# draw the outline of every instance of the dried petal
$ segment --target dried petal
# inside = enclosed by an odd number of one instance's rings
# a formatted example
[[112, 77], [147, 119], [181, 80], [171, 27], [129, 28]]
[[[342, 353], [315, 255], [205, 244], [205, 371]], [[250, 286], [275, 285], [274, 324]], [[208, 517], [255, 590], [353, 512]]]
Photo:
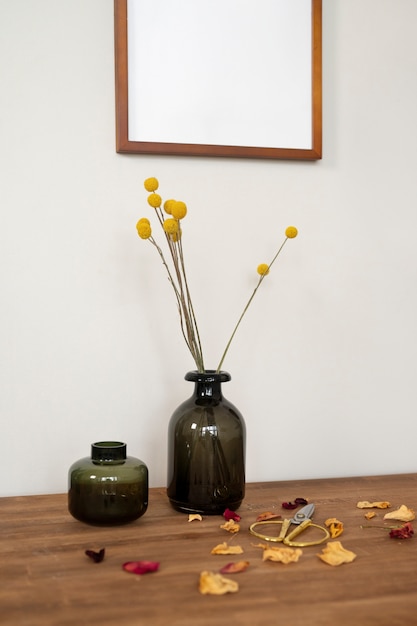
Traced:
[[191, 522], [195, 520], [202, 521], [203, 518], [202, 517], [200, 514], [189, 514], [188, 518], [188, 522]]
[[405, 524], [400, 528], [396, 529], [392, 529], [388, 535], [392, 538], [396, 538], [403, 539], [412, 538], [414, 534], [414, 531], [411, 523], [409, 522]]
[[307, 504], [308, 502], [306, 499], [302, 498], [297, 498], [292, 502], [283, 502], [282, 505], [283, 508], [288, 510], [292, 510], [302, 505], [303, 506]]
[[203, 571], [200, 575], [199, 582], [199, 590], [201, 594], [205, 595], [209, 594], [214, 595], [223, 595], [227, 593], [234, 593], [238, 591], [239, 587], [238, 582], [225, 578], [219, 574], [207, 571]]
[[308, 504], [308, 500], [304, 498], [295, 498], [295, 502], [296, 504], [304, 506]]
[[239, 546], [230, 546], [225, 542], [220, 544], [216, 546], [211, 550], [211, 554], [217, 555], [224, 554], [241, 554], [243, 553], [243, 549]]
[[333, 566], [337, 566], [346, 563], [350, 563], [355, 559], [357, 555], [350, 551], [345, 549], [339, 541], [333, 542], [328, 542], [326, 546], [322, 549], [322, 553], [317, 555], [322, 561], [328, 564]]
[[142, 561], [133, 561], [124, 563], [122, 567], [125, 571], [136, 574], [141, 575], [148, 573], [157, 571], [159, 568], [160, 562], [146, 561]]
[[275, 514], [271, 512], [267, 511], [267, 512], [260, 513], [256, 519], [256, 522], [262, 521], [266, 521], [272, 519], [281, 518], [281, 515], [279, 514]]
[[98, 552], [89, 549], [85, 551], [86, 556], [90, 558], [96, 563], [102, 562], [104, 558], [105, 554], [105, 548], [101, 548]]
[[364, 516], [365, 518], [369, 520], [376, 516], [376, 513], [374, 511], [371, 511], [367, 512]]
[[222, 525], [221, 524], [220, 528], [226, 530], [231, 533], [236, 533], [240, 531], [240, 525], [236, 523], [233, 519], [231, 519]]
[[392, 519], [406, 522], [411, 521], [415, 519], [415, 514], [414, 510], [410, 509], [406, 505], [402, 505], [397, 509], [391, 512], [384, 515], [384, 519]]
[[357, 508], [378, 508], [383, 509], [388, 508], [391, 506], [390, 502], [385, 501], [377, 502], [361, 501], [357, 503]]
[[250, 563], [248, 562], [250, 561], [239, 561], [235, 563], [229, 563], [220, 569], [220, 573], [223, 574], [230, 574], [239, 573], [245, 571], [248, 567]]
[[335, 518], [328, 518], [325, 522], [326, 527], [330, 528], [329, 529], [330, 534], [331, 538], [335, 538], [339, 536], [343, 533], [343, 529], [344, 529], [343, 523]]
[[226, 521], [232, 520], [236, 522], [238, 522], [241, 520], [241, 516], [235, 512], [227, 508], [224, 512], [223, 515]]
[[269, 547], [269, 546], [264, 549], [263, 556], [263, 562], [268, 560], [276, 562], [280, 562], [284, 564], [288, 564], [293, 562], [297, 562], [302, 554], [302, 550], [299, 548], [294, 549], [289, 547]]

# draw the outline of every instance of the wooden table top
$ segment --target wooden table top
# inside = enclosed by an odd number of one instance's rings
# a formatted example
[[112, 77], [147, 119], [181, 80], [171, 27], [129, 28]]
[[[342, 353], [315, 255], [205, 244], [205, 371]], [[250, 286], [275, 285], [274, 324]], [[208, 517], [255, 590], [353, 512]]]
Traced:
[[[105, 626], [226, 625], [263, 626], [278, 624], [293, 626], [411, 626], [417, 623], [417, 536], [405, 540], [391, 539], [387, 530], [361, 528], [362, 524], [383, 525], [384, 510], [375, 510], [378, 516], [369, 522], [364, 519], [365, 511], [356, 507], [358, 501], [390, 501], [392, 510], [403, 504], [417, 511], [417, 474], [293, 481], [248, 484], [246, 497], [239, 511], [241, 529], [237, 536], [219, 528], [224, 521], [221, 516], [208, 516], [190, 523], [186, 515], [176, 512], [170, 507], [163, 488], [151, 488], [148, 512], [141, 518], [126, 526], [96, 527], [77, 522], [67, 513], [66, 494], [0, 498], [0, 623], [4, 626]], [[317, 556], [323, 546], [307, 546], [298, 562], [286, 565], [262, 560], [262, 549], [253, 546], [259, 542], [247, 529], [261, 512], [270, 511], [289, 517], [292, 513], [283, 509], [280, 503], [303, 497], [316, 504], [314, 521], [321, 525], [329, 516], [344, 521], [344, 531], [339, 539], [345, 548], [358, 554], [354, 562], [335, 567], [323, 563]], [[239, 583], [239, 592], [222, 596], [202, 595], [198, 589], [199, 574], [204, 570], [218, 572], [226, 563], [244, 559], [251, 563], [245, 572], [228, 576]], [[159, 571], [141, 576], [125, 572], [121, 564], [134, 560], [160, 561]], [[215, 556], [210, 553], [214, 545], [224, 542], [241, 545], [245, 553], [240, 556]], [[98, 550], [103, 547], [107, 552], [102, 563], [95, 563], [84, 554], [86, 549]]]

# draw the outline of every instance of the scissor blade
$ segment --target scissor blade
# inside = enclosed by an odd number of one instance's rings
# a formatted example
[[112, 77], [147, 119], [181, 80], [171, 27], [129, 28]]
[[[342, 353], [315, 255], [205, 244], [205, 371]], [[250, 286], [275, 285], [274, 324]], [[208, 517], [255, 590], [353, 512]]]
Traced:
[[296, 525], [300, 524], [307, 519], [311, 519], [314, 513], [315, 507], [314, 503], [310, 503], [298, 511], [291, 520], [291, 523]]

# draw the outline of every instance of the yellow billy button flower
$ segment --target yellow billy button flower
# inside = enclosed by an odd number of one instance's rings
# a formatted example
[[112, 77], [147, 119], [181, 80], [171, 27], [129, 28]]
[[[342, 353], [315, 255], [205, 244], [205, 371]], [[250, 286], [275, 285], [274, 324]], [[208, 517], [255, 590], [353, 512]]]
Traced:
[[186, 216], [187, 212], [187, 208], [185, 203], [181, 201], [177, 201], [172, 204], [171, 209], [171, 213], [174, 218], [178, 220], [182, 219]]
[[169, 218], [164, 221], [163, 226], [164, 231], [169, 235], [174, 235], [178, 233], [179, 228], [177, 220], [176, 220], [172, 218]]
[[174, 242], [178, 242], [181, 238], [182, 234], [182, 231], [179, 227], [178, 231], [169, 235], [171, 240]]
[[151, 178], [148, 178], [144, 181], [144, 185], [145, 189], [149, 192], [153, 192], [157, 190], [159, 186], [159, 184], [158, 180], [154, 177], [149, 177]]
[[165, 201], [164, 205], [164, 209], [167, 214], [171, 214], [172, 212], [172, 207], [173, 205], [176, 201], [173, 199], [169, 199]]
[[288, 226], [285, 232], [286, 237], [289, 238], [294, 238], [297, 236], [298, 232], [297, 228], [293, 226]]
[[257, 267], [257, 271], [259, 275], [263, 276], [268, 274], [269, 272], [269, 267], [267, 264], [263, 263]]
[[151, 236], [152, 232], [152, 230], [149, 222], [150, 221], [145, 218], [143, 218], [138, 221], [136, 226], [138, 234], [141, 239], [147, 239]]
[[151, 207], [156, 208], [160, 207], [161, 205], [162, 199], [160, 195], [156, 193], [151, 193], [148, 197], [148, 202]]

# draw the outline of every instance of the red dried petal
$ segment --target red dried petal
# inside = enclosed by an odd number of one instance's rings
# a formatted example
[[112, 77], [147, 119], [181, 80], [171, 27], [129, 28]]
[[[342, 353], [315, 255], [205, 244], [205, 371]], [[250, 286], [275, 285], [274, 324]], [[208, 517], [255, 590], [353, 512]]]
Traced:
[[132, 561], [124, 563], [122, 567], [125, 571], [139, 575], [142, 575], [148, 573], [158, 571], [160, 563], [151, 561]]
[[414, 533], [414, 531], [411, 523], [409, 522], [400, 527], [400, 528], [390, 530], [389, 536], [392, 538], [396, 538], [403, 539], [412, 538]]
[[282, 505], [283, 508], [288, 510], [292, 510], [298, 507], [299, 506], [303, 506], [309, 503], [308, 502], [305, 498], [297, 498], [292, 502], [283, 502]]
[[226, 520], [227, 521], [233, 520], [234, 521], [239, 522], [241, 519], [240, 515], [239, 515], [235, 512], [227, 508], [224, 512], [223, 515], [223, 516]]
[[243, 572], [247, 569], [250, 563], [247, 561], [240, 561], [235, 563], [231, 562], [226, 565], [220, 569], [220, 573], [223, 574], [231, 574]]
[[96, 551], [88, 549], [89, 550], [85, 550], [85, 554], [90, 558], [96, 563], [103, 561], [105, 554], [105, 548], [102, 548], [99, 552]]

